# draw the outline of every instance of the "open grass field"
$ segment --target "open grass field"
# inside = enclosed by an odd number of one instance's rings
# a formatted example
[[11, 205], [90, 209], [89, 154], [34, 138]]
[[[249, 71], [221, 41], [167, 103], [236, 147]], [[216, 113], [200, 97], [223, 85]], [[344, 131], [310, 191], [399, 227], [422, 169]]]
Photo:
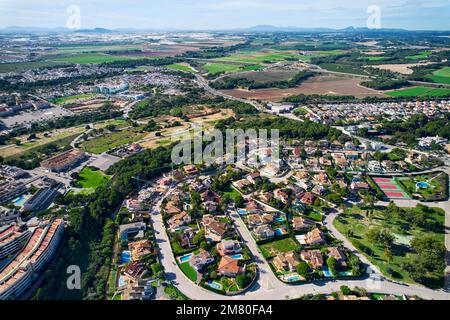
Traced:
[[450, 96], [450, 89], [444, 88], [419, 87], [414, 87], [412, 88], [404, 89], [387, 92], [385, 93], [388, 95], [392, 97], [445, 97]]
[[450, 84], [450, 67], [446, 67], [433, 72], [433, 75], [429, 77], [433, 82], [446, 84]]
[[172, 65], [167, 65], [164, 67], [171, 69], [185, 72], [190, 73], [195, 73], [194, 69], [188, 65], [182, 64], [170, 64]]
[[351, 74], [360, 75], [367, 75], [367, 73], [363, 70], [359, 68], [344, 64], [334, 63], [328, 63], [324, 64], [320, 64], [320, 67], [327, 70], [334, 72], [338, 72]]
[[63, 105], [69, 103], [71, 103], [82, 100], [87, 100], [92, 98], [96, 96], [96, 94], [79, 94], [81, 95], [77, 95], [62, 97], [53, 99], [51, 102], [58, 105]]
[[299, 245], [296, 241], [291, 238], [287, 238], [280, 240], [276, 240], [266, 244], [260, 246], [260, 248], [263, 254], [266, 258], [270, 258], [276, 256], [277, 254], [296, 250], [299, 246]]
[[221, 58], [218, 60], [226, 61], [230, 61], [238, 63], [250, 63], [255, 64], [276, 62], [280, 61], [295, 60], [299, 60], [300, 56], [297, 52], [293, 51], [269, 50], [263, 51], [243, 51], [236, 54], [231, 55], [227, 57]]
[[146, 133], [141, 133], [141, 128], [130, 128], [122, 130], [109, 133], [102, 136], [96, 137], [91, 140], [86, 141], [81, 144], [81, 148], [87, 152], [95, 154], [100, 154], [123, 145], [141, 140], [148, 134]]
[[79, 178], [76, 182], [77, 187], [85, 189], [82, 193], [91, 193], [95, 191], [99, 187], [106, 184], [109, 180], [111, 178], [99, 170], [93, 170], [89, 168], [84, 168], [79, 174]]
[[323, 57], [328, 56], [338, 55], [344, 53], [344, 51], [340, 50], [331, 50], [329, 51], [312, 51], [307, 53], [300, 56], [300, 60], [308, 62], [313, 58]]
[[77, 64], [96, 64], [112, 62], [121, 61], [132, 60], [137, 58], [130, 57], [114, 56], [103, 54], [80, 54], [68, 55], [56, 57], [52, 59], [53, 62]]
[[359, 85], [362, 79], [349, 76], [331, 75], [318, 76], [307, 80], [297, 87], [285, 89], [276, 89], [276, 88], [252, 90], [237, 89], [229, 90], [221, 90], [225, 93], [238, 98], [242, 98], [258, 100], [258, 99], [276, 102], [280, 101], [284, 98], [294, 95], [303, 94], [309, 95], [313, 94], [334, 95], [352, 95], [361, 98], [371, 96], [384, 96], [384, 94], [378, 91], [363, 87]]
[[[412, 261], [417, 255], [410, 247], [409, 242], [413, 237], [432, 236], [436, 238], [444, 244], [445, 232], [444, 224], [445, 222], [445, 212], [440, 209], [435, 209], [429, 208], [426, 218], [429, 224], [436, 226], [431, 230], [426, 230], [415, 226], [401, 217], [395, 217], [387, 220], [385, 214], [386, 208], [377, 208], [371, 216], [366, 217], [366, 211], [359, 207], [354, 207], [347, 210], [334, 221], [334, 225], [343, 235], [347, 235], [347, 237], [357, 249], [367, 256], [370, 261], [381, 269], [382, 272], [389, 277], [408, 283], [414, 282], [408, 273], [405, 269], [405, 263]], [[388, 259], [385, 255], [385, 251], [383, 246], [379, 245], [368, 239], [367, 235], [368, 229], [377, 227], [381, 227], [388, 230], [396, 237], [392, 249], [392, 258]], [[411, 214], [420, 209], [416, 208], [405, 208], [405, 213]]]
[[241, 65], [234, 64], [218, 63], [207, 63], [201, 67], [208, 72], [208, 74], [212, 75], [216, 75], [222, 73], [229, 73], [236, 72], [240, 71], [243, 66]]
[[227, 77], [240, 78], [246, 78], [246, 79], [258, 82], [268, 82], [287, 81], [291, 79], [296, 75], [297, 71], [274, 70], [269, 71], [251, 72], [240, 73], [235, 75], [230, 75]]
[[87, 130], [83, 126], [70, 128], [55, 130], [49, 133], [45, 137], [44, 133], [37, 133], [37, 139], [31, 141], [27, 141], [28, 135], [22, 136], [15, 138], [22, 142], [20, 145], [12, 144], [0, 147], [0, 156], [5, 158], [16, 157], [21, 155], [34, 149], [53, 143], [59, 144], [62, 141], [71, 140], [69, 139], [74, 138]]
[[0, 73], [15, 72], [22, 72], [28, 70], [42, 68], [51, 67], [62, 66], [66, 64], [62, 61], [37, 61], [33, 62], [29, 62], [11, 63], [1, 63], [0, 66]]

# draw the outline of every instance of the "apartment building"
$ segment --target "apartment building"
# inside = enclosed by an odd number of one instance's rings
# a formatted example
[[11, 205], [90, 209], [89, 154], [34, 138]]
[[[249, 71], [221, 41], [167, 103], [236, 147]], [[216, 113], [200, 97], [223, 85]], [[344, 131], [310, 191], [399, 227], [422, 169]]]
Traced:
[[73, 167], [79, 163], [86, 159], [86, 155], [82, 150], [72, 149], [42, 162], [41, 161], [41, 166], [51, 171], [56, 172], [61, 172], [66, 171]]
[[8, 257], [20, 250], [24, 245], [31, 235], [32, 232], [28, 229], [26, 227], [24, 228], [15, 224], [11, 224], [11, 225], [5, 228], [0, 232], [0, 260]]
[[64, 223], [62, 219], [56, 219], [43, 226], [36, 228], [33, 232], [26, 245], [18, 254], [0, 273], [0, 300], [4, 300], [19, 299], [33, 283], [37, 277], [43, 270], [53, 257], [57, 249], [64, 231]]

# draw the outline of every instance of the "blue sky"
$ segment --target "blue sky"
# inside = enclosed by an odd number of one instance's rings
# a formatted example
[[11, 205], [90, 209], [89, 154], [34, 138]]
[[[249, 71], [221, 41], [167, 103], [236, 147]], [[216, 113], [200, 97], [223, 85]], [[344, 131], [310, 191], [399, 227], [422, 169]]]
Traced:
[[369, 5], [378, 5], [381, 10], [381, 27], [430, 30], [450, 30], [450, 0], [322, 0], [159, 0], [21, 0], [0, 0], [0, 26], [65, 27], [68, 17], [67, 8], [72, 5], [78, 5], [81, 11], [81, 28], [105, 27], [112, 28], [164, 29], [170, 28], [185, 29], [224, 29], [265, 24], [280, 26], [344, 28], [350, 26], [365, 27], [368, 16], [367, 9]]

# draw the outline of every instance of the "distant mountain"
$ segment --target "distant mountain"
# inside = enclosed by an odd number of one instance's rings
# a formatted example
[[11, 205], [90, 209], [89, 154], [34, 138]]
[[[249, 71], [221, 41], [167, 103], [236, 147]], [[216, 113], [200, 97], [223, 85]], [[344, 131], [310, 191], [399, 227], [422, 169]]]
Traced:
[[357, 32], [408, 32], [407, 30], [401, 29], [376, 29], [362, 28], [348, 27], [344, 29], [320, 28], [307, 28], [287, 26], [288, 27], [281, 27], [270, 25], [259, 25], [251, 27], [240, 29], [235, 29], [232, 31], [249, 32], [350, 32], [348, 33]]
[[73, 32], [80, 33], [84, 33], [101, 34], [105, 34], [114, 33], [115, 31], [103, 28], [96, 28], [92, 29], [86, 29], [74, 30], [70, 30]]

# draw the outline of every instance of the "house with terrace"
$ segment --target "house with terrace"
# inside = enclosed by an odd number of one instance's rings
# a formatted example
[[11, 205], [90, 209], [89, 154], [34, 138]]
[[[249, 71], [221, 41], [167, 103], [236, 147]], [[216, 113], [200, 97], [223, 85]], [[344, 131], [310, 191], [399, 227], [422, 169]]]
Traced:
[[203, 249], [200, 249], [199, 253], [191, 257], [189, 261], [190, 265], [197, 271], [199, 272], [203, 270], [206, 266], [214, 262], [214, 257], [207, 251]]
[[334, 257], [336, 261], [337, 265], [337, 267], [343, 268], [347, 267], [347, 258], [340, 248], [334, 247], [330, 247], [326, 249], [328, 253], [327, 253], [329, 257]]
[[259, 226], [255, 228], [254, 228], [253, 232], [255, 237], [258, 241], [271, 239], [275, 237], [275, 233], [273, 229], [270, 225], [266, 224], [264, 225]]
[[221, 221], [210, 215], [205, 215], [202, 220], [202, 224], [205, 230], [205, 235], [206, 239], [210, 242], [219, 242], [226, 237], [230, 229], [230, 225], [228, 223]]
[[217, 252], [222, 256], [238, 254], [242, 252], [242, 247], [239, 241], [235, 240], [222, 240], [221, 242], [216, 245]]
[[290, 251], [285, 253], [281, 253], [274, 257], [273, 261], [272, 262], [278, 272], [293, 272], [295, 271], [297, 266], [300, 262], [300, 261], [297, 257], [293, 251]]
[[189, 224], [192, 220], [191, 216], [186, 212], [184, 211], [174, 216], [167, 221], [169, 228], [172, 231], [183, 226], [185, 226]]
[[218, 267], [217, 272], [219, 275], [228, 277], [235, 278], [240, 274], [244, 273], [245, 271], [245, 265], [244, 267], [240, 266], [239, 261], [239, 260], [234, 259], [229, 256], [226, 255], [222, 257]]
[[300, 254], [301, 259], [309, 264], [312, 268], [316, 269], [320, 269], [323, 267], [324, 261], [323, 256], [320, 250], [302, 250]]
[[310, 230], [312, 228], [316, 226], [316, 222], [312, 220], [302, 217], [293, 217], [292, 222], [292, 227], [294, 231], [299, 232]]

